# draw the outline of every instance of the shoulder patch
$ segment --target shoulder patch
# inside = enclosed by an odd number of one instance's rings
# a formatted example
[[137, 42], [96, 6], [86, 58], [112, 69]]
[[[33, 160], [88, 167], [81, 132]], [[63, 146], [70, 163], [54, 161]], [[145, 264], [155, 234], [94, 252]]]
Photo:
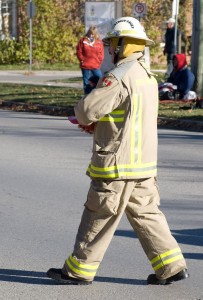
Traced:
[[102, 80], [103, 86], [110, 86], [112, 83], [112, 81], [107, 77], [103, 77]]

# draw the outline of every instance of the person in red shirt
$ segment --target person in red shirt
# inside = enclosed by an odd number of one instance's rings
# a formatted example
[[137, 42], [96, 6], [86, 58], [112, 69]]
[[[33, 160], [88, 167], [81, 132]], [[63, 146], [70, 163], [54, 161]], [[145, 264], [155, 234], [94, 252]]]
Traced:
[[103, 42], [100, 40], [97, 29], [95, 26], [91, 26], [85, 35], [85, 36], [80, 39], [77, 45], [76, 50], [76, 54], [78, 59], [80, 63], [80, 67], [82, 72], [83, 80], [84, 91], [85, 95], [88, 94], [88, 83], [89, 79], [92, 75], [100, 78], [102, 77], [102, 73], [100, 69], [102, 63], [104, 59], [104, 49]]

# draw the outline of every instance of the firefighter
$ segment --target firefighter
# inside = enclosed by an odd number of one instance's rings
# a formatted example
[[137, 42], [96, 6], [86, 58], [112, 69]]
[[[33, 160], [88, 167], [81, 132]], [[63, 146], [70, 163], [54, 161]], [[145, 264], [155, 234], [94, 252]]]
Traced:
[[47, 271], [47, 276], [62, 283], [82, 285], [83, 284], [91, 284], [98, 270], [100, 264], [123, 214], [125, 212], [130, 223], [137, 235], [145, 253], [155, 272], [147, 277], [147, 284], [163, 285], [176, 281], [187, 278], [188, 274], [186, 264], [180, 248], [171, 233], [164, 215], [159, 208], [160, 201], [156, 177], [157, 173], [157, 125], [158, 91], [157, 83], [153, 75], [145, 66], [143, 58], [144, 47], [153, 43], [147, 36], [143, 27], [137, 19], [130, 17], [123, 17], [116, 20], [110, 33], [104, 38], [104, 42], [109, 42], [109, 52], [116, 67], [99, 80], [96, 88], [76, 105], [75, 110], [76, 117], [82, 129], [93, 134], [93, 154], [86, 174], [92, 179], [72, 254], [66, 259], [62, 269], [51, 268]]

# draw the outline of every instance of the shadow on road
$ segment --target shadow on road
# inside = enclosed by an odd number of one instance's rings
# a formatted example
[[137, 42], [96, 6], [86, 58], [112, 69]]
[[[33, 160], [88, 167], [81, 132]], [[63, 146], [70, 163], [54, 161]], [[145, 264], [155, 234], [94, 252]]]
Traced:
[[122, 278], [106, 277], [95, 277], [95, 280], [93, 280], [97, 282], [114, 283], [122, 284], [135, 285], [147, 285], [146, 280], [142, 280], [126, 278]]
[[[190, 245], [199, 246], [203, 246], [203, 228], [198, 228], [194, 229], [190, 229], [176, 230], [172, 230], [172, 233], [179, 243]], [[202, 260], [203, 258], [203, 253], [202, 255]]]
[[[178, 243], [197, 246], [203, 246], [203, 228], [195, 228], [197, 229], [193, 229], [175, 230], [171, 230], [171, 231], [173, 235], [176, 239]], [[113, 235], [117, 236], [133, 238], [136, 238], [136, 236], [133, 230], [116, 230], [115, 234]], [[203, 254], [191, 253], [189, 258], [194, 259], [203, 259]], [[196, 257], [198, 256], [199, 258]]]
[[49, 285], [53, 284], [53, 281], [49, 280], [51, 279], [46, 278], [46, 273], [42, 272], [28, 271], [20, 270], [4, 269], [0, 269], [0, 281], [24, 283], [28, 284], [32, 284]]
[[[47, 278], [45, 272], [28, 271], [22, 270], [4, 269], [0, 269], [0, 281], [19, 283], [31, 284], [38, 285], [60, 285], [62, 284], [55, 281]], [[139, 285], [145, 285], [147, 281], [143, 280], [131, 279], [124, 278], [104, 277], [98, 276], [100, 277], [95, 277], [95, 282], [100, 282], [113, 283], [120, 284]]]

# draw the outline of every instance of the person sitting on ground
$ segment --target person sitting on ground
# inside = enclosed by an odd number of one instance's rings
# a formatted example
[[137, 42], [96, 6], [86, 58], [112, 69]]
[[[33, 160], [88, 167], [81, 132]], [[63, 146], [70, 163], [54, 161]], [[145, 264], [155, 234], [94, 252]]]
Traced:
[[194, 74], [190, 71], [187, 65], [186, 56], [186, 55], [182, 53], [183, 54], [175, 54], [173, 57], [173, 70], [170, 75], [166, 82], [160, 85], [159, 86], [159, 96], [160, 100], [168, 100], [166, 99], [175, 100], [181, 99], [186, 100], [195, 99], [197, 96], [195, 92], [190, 89], [192, 89], [194, 84], [195, 78]]

